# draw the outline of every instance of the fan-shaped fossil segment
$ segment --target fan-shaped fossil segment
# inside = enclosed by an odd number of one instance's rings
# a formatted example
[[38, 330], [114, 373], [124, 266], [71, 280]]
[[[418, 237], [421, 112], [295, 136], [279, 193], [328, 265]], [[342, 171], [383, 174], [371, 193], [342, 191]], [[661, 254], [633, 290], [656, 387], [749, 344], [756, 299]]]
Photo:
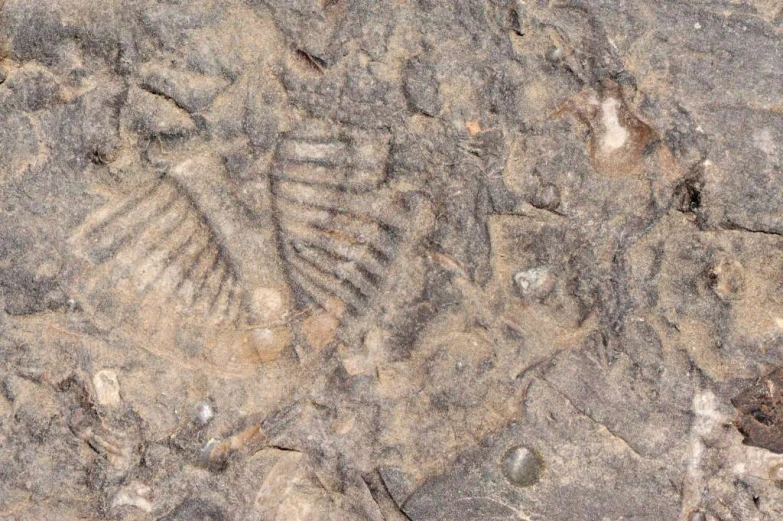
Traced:
[[[223, 164], [210, 153], [191, 157], [128, 196], [112, 198], [83, 222], [71, 240], [75, 248], [92, 265], [88, 276], [78, 282], [76, 292], [88, 310], [129, 331], [151, 352], [180, 362], [207, 363], [225, 371], [242, 373], [254, 370], [258, 362], [275, 359], [290, 342], [292, 323], [317, 310], [332, 316], [339, 326], [351, 325], [349, 337], [356, 339], [361, 317], [367, 317], [415, 221], [416, 203], [386, 185], [386, 164], [390, 135], [384, 132], [365, 132], [308, 121], [296, 130], [282, 134], [269, 170], [254, 172], [248, 181], [234, 182], [226, 175]], [[261, 198], [246, 197], [248, 190], [269, 191]]]
[[288, 335], [283, 323], [286, 299], [285, 285], [273, 262], [262, 262], [274, 248], [274, 240], [253, 224], [253, 217], [227, 190], [218, 170], [207, 161], [188, 161], [129, 197], [111, 201], [88, 218], [71, 239], [75, 247], [93, 265], [88, 275], [77, 284], [76, 293], [85, 307], [95, 315], [128, 332], [143, 346], [156, 354], [183, 363], [207, 362], [225, 371], [242, 373], [252, 371], [256, 362], [273, 358], [287, 345]]

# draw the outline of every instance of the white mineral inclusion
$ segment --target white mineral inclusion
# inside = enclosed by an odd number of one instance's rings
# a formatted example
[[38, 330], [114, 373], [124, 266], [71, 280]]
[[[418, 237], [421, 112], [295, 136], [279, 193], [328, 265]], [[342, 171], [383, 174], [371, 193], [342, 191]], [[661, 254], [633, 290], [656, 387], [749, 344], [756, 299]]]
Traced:
[[715, 428], [729, 420], [720, 410], [720, 403], [717, 397], [711, 391], [707, 391], [696, 394], [693, 399], [693, 406], [695, 417], [693, 427], [694, 431], [701, 437], [709, 436]]
[[196, 405], [196, 418], [197, 422], [201, 425], [205, 425], [209, 423], [214, 417], [214, 410], [211, 405], [205, 402], [202, 402]]
[[609, 153], [614, 151], [622, 147], [628, 139], [629, 133], [620, 123], [617, 109], [620, 104], [615, 98], [608, 98], [601, 103], [602, 117], [602, 121], [605, 131], [602, 140], [602, 148], [604, 152]]
[[513, 276], [513, 280], [523, 295], [527, 297], [543, 298], [552, 290], [553, 280], [550, 274], [548, 267], [541, 266], [518, 272]]
[[151, 500], [152, 494], [152, 490], [149, 486], [139, 482], [134, 481], [122, 489], [115, 497], [113, 501], [113, 506], [132, 506], [140, 509], [148, 513], [152, 512], [153, 506]]
[[547, 274], [548, 270], [546, 268], [538, 267], [516, 273], [514, 277], [514, 280], [520, 288], [525, 291], [536, 288], [540, 283], [541, 279]]
[[96, 394], [96, 400], [100, 405], [109, 406], [114, 406], [119, 404], [121, 400], [119, 392], [120, 388], [117, 376], [115, 372], [107, 369], [104, 369], [96, 373], [93, 377], [93, 384]]

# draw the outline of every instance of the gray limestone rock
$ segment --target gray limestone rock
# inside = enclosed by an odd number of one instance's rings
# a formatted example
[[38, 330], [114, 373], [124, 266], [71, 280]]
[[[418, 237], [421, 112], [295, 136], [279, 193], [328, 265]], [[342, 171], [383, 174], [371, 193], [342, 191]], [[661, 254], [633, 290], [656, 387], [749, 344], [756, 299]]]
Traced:
[[775, 521], [783, 518], [783, 382], [783, 9], [777, 0], [603, 1], [433, 0], [193, 0], [0, 0], [0, 519], [362, 521], [594, 520]]

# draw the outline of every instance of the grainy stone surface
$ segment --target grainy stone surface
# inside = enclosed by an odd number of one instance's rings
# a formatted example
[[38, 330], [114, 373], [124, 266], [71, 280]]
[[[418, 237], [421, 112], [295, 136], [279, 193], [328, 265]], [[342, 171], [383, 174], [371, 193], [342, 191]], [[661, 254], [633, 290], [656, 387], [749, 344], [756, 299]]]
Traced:
[[0, 0], [0, 520], [134, 520], [181, 521], [776, 520], [783, 519], [783, 7], [778, 0], [619, 1], [473, 0]]

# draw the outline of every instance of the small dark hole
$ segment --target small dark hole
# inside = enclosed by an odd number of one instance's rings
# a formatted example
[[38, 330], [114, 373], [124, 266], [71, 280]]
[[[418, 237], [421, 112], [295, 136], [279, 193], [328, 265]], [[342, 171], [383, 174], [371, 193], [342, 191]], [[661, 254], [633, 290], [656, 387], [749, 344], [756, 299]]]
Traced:
[[690, 210], [695, 211], [701, 207], [701, 195], [700, 191], [694, 188], [690, 191], [689, 204]]
[[760, 409], [755, 409], [749, 412], [755, 420], [765, 425], [770, 426], [774, 423], [773, 419], [766, 413]]
[[683, 212], [690, 213], [695, 212], [701, 208], [702, 202], [701, 187], [695, 180], [687, 180], [679, 185], [675, 193], [678, 202], [679, 210]]
[[95, 164], [106, 164], [105, 158], [103, 156], [99, 151], [93, 151], [93, 152], [90, 158], [91, 162]]

